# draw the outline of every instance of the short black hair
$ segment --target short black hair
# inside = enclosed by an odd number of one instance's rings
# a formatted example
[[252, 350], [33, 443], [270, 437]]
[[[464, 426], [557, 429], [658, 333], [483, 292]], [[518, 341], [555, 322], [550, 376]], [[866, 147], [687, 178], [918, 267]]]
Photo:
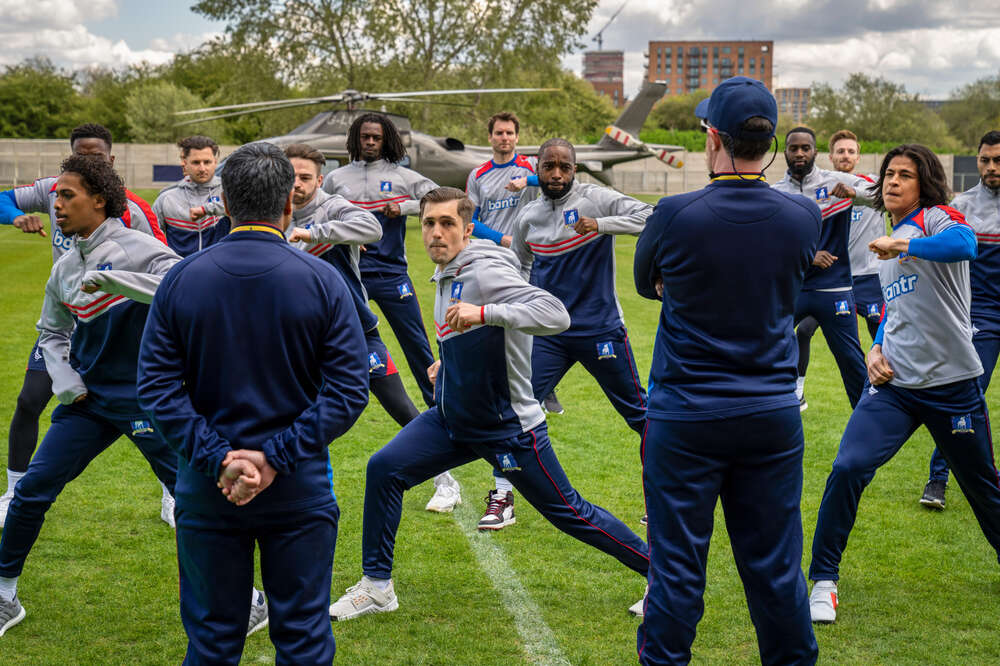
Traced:
[[105, 201], [105, 217], [122, 217], [125, 213], [127, 205], [126, 193], [123, 181], [109, 162], [99, 155], [84, 155], [72, 154], [63, 161], [61, 167], [61, 173], [74, 173], [80, 176], [83, 186], [90, 195], [100, 195]]
[[381, 126], [383, 133], [383, 140], [381, 158], [391, 163], [398, 163], [405, 157], [406, 151], [401, 136], [392, 121], [383, 114], [371, 112], [358, 116], [352, 123], [349, 129], [347, 140], [347, 148], [351, 161], [358, 161], [362, 159], [360, 133], [363, 123], [376, 123]]
[[227, 208], [234, 223], [255, 221], [276, 222], [280, 220], [284, 211], [284, 207], [293, 188], [295, 179], [294, 169], [282, 150], [275, 145], [265, 142], [256, 142], [242, 146], [228, 157], [221, 179]]
[[978, 147], [977, 148], [977, 154], [983, 145], [989, 145], [991, 146], [1000, 144], [1000, 131], [993, 130], [986, 133], [981, 139]]
[[209, 137], [202, 135], [194, 135], [182, 139], [176, 143], [181, 150], [181, 155], [184, 159], [188, 156], [191, 150], [201, 150], [207, 148], [211, 148], [214, 156], [218, 156], [219, 152], [219, 148], [216, 142]]
[[938, 157], [927, 147], [920, 144], [903, 144], [892, 149], [886, 154], [881, 165], [877, 184], [871, 188], [874, 193], [872, 207], [881, 211], [886, 211], [882, 191], [886, 171], [892, 159], [901, 155], [910, 159], [916, 164], [920, 191], [919, 205], [924, 208], [947, 204], [952, 197], [946, 173]]
[[[719, 136], [727, 153], [734, 159], [757, 160], [763, 157], [771, 147], [773, 140], [773, 135], [767, 139], [759, 139], [735, 138], [725, 133], [719, 131]], [[775, 125], [768, 119], [760, 115], [746, 119], [741, 125], [739, 130], [753, 132], [758, 135], [766, 132], [773, 133]]]
[[76, 141], [80, 139], [91, 138], [99, 139], [105, 142], [109, 151], [112, 147], [112, 136], [109, 130], [102, 125], [93, 123], [87, 123], [76, 127], [71, 131], [70, 138], [70, 146], [73, 147]]
[[575, 165], [576, 161], [576, 154], [575, 149], [572, 143], [565, 139], [556, 137], [547, 140], [539, 147], [538, 154], [539, 161], [549, 148], [557, 146], [567, 148]]
[[811, 136], [815, 145], [816, 141], [816, 137], [815, 132], [811, 129], [807, 127], [803, 126], [798, 126], [788, 131], [785, 136], [785, 142], [787, 143], [789, 136], [794, 133], [803, 133], [807, 134]]

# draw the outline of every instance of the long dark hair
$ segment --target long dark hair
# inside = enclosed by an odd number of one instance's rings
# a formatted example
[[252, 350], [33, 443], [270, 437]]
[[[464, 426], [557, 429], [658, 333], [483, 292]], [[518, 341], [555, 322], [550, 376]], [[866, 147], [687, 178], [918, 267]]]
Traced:
[[903, 156], [912, 160], [916, 164], [920, 190], [919, 199], [919, 206], [923, 208], [947, 204], [951, 198], [951, 192], [943, 166], [936, 155], [926, 146], [919, 144], [904, 144], [891, 149], [885, 156], [880, 168], [878, 180], [874, 188], [873, 207], [878, 210], [885, 211], [882, 189], [885, 179], [885, 174], [889, 164], [894, 157]]
[[362, 160], [360, 134], [362, 123], [377, 123], [382, 127], [383, 135], [383, 140], [381, 157], [391, 163], [398, 163], [406, 156], [406, 150], [399, 132], [389, 118], [382, 114], [376, 113], [366, 113], [357, 117], [353, 122], [349, 130], [347, 140], [347, 148], [352, 161]]

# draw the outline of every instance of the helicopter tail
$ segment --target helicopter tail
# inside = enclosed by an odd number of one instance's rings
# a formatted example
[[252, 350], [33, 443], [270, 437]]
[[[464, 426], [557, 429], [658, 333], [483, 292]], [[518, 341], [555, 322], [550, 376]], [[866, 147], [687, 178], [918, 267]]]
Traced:
[[[644, 123], [655, 103], [662, 98], [668, 85], [663, 82], [651, 82], [647, 81], [614, 122], [614, 126], [621, 129], [630, 134], [638, 136]], [[620, 149], [620, 144], [605, 133], [598, 143], [598, 147]]]

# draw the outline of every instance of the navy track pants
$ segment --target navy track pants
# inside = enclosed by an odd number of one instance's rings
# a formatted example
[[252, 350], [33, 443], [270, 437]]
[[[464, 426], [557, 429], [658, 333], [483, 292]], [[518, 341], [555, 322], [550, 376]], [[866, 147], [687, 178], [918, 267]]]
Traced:
[[762, 664], [813, 664], [817, 658], [817, 646], [810, 620], [807, 589], [801, 568], [803, 537], [800, 507], [802, 485], [803, 429], [797, 406], [744, 416], [710, 421], [682, 421], [650, 419], [643, 445], [643, 477], [647, 511], [650, 561], [649, 586], [644, 618], [636, 636], [641, 664], [688, 664], [698, 622], [702, 618], [707, 559], [716, 504], [720, 497], [737, 567], [742, 579], [750, 613], [757, 635]]
[[794, 318], [796, 325], [809, 315], [816, 319], [839, 368], [847, 395], [853, 409], [860, 398], [867, 375], [865, 360], [859, 341], [853, 294], [851, 290], [831, 292], [808, 290], [800, 292], [796, 305]]
[[414, 291], [412, 282], [407, 274], [369, 273], [362, 276], [362, 281], [370, 299], [376, 303], [388, 322], [401, 347], [410, 369], [419, 387], [425, 403], [431, 407], [434, 403], [434, 389], [427, 375], [427, 369], [434, 361], [417, 297]]
[[38, 537], [46, 513], [66, 484], [79, 476], [92, 460], [123, 435], [127, 436], [137, 447], [150, 464], [157, 477], [173, 494], [177, 470], [177, 454], [159, 437], [147, 420], [103, 415], [86, 408], [86, 400], [79, 404], [57, 406], [52, 415], [52, 423], [30, 464], [25, 475], [16, 485], [0, 543], [0, 577], [15, 577], [20, 575], [29, 552]]
[[550, 444], [545, 422], [532, 430], [507, 439], [488, 441], [456, 441], [451, 438], [437, 407], [424, 412], [408, 424], [387, 444], [373, 455], [368, 463], [364, 507], [362, 555], [363, 573], [369, 577], [386, 579], [391, 577], [395, 539], [402, 512], [402, 500], [404, 491], [441, 473], [480, 458], [501, 470], [523, 497], [558, 529], [616, 558], [626, 566], [645, 576], [648, 570], [647, 546], [642, 539], [608, 511], [585, 500], [570, 484]]
[[334, 660], [335, 644], [329, 616], [330, 591], [339, 512], [336, 502], [332, 498], [328, 505], [313, 509], [249, 514], [242, 518], [220, 518], [189, 512], [179, 505], [177, 513], [177, 542], [180, 582], [181, 618], [188, 636], [188, 646], [184, 664], [189, 666], [238, 664], [243, 650], [248, 623], [254, 571], [254, 548], [259, 545], [262, 580], [268, 606], [270, 637], [276, 649], [275, 663], [279, 665], [330, 665]]
[[532, 353], [532, 390], [536, 399], [541, 402], [557, 385], [562, 378], [576, 362], [580, 362], [596, 380], [614, 407], [632, 429], [641, 435], [644, 431], [646, 419], [647, 395], [640, 381], [635, 361], [625, 327], [615, 331], [597, 336], [575, 336], [566, 334], [534, 337]]
[[809, 576], [811, 580], [838, 580], [840, 562], [855, 521], [860, 497], [880, 466], [889, 461], [921, 424], [925, 425], [951, 467], [989, 543], [1000, 553], [1000, 487], [994, 463], [988, 415], [984, 398], [976, 378], [926, 389], [908, 389], [883, 383], [866, 391], [848, 423], [824, 491], [814, 536]]

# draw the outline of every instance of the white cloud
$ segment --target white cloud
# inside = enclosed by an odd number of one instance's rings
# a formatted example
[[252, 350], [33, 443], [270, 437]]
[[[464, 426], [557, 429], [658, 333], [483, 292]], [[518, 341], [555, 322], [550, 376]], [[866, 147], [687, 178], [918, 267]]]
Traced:
[[3, 33], [43, 27], [52, 28], [70, 28], [85, 21], [95, 21], [117, 14], [117, 2], [113, 0], [0, 0], [0, 16], [4, 17], [0, 29]]
[[121, 67], [145, 61], [155, 64], [167, 63], [173, 56], [173, 52], [154, 49], [135, 50], [123, 40], [113, 41], [107, 38], [95, 35], [81, 24], [68, 29], [43, 29], [31, 31], [5, 33], [0, 29], [0, 64], [11, 65], [33, 56], [46, 56], [58, 65], [72, 69], [93, 66]]

